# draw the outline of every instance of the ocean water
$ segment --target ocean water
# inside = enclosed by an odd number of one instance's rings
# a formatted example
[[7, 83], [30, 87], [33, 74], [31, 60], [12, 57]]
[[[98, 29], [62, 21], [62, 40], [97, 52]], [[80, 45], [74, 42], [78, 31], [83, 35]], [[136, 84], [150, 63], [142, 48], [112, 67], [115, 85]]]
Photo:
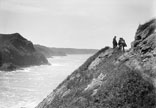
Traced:
[[40, 102], [50, 93], [69, 75], [82, 64], [85, 60], [91, 56], [92, 55], [67, 55], [69, 56], [59, 57], [54, 57], [49, 59], [49, 61], [51, 64], [52, 65], [33, 66], [33, 67], [22, 69], [24, 70], [19, 70], [11, 72], [0, 72], [0, 108], [33, 108]]

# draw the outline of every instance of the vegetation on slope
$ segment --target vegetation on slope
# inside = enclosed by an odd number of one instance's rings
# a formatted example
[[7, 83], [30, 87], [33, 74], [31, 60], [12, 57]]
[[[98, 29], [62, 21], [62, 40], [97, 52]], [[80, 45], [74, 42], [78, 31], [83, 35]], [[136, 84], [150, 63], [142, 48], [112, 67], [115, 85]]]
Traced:
[[156, 44], [155, 39], [156, 41], [156, 35], [155, 31], [156, 27], [155, 19], [145, 23], [147, 24], [140, 25], [136, 33], [135, 39], [133, 43], [131, 49], [125, 52], [120, 51], [118, 48], [114, 49], [107, 47], [101, 50], [91, 57], [81, 66], [76, 70], [65, 80], [46, 98], [35, 108], [155, 108], [156, 106], [156, 74]]

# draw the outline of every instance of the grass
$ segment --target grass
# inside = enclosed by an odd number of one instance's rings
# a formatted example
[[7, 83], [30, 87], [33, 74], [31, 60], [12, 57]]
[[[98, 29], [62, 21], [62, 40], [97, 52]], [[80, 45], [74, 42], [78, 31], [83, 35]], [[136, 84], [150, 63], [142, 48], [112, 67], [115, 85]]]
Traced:
[[146, 80], [142, 78], [141, 73], [136, 71], [133, 71], [123, 66], [119, 68], [117, 72], [117, 75], [113, 75], [112, 73], [112, 77], [110, 76], [111, 77], [107, 79], [107, 83], [104, 84], [98, 92], [98, 94], [93, 98], [94, 102], [93, 106], [94, 105], [97, 108], [155, 108], [156, 103], [155, 91], [154, 87], [152, 83], [150, 83], [151, 81]]
[[[116, 49], [114, 51], [111, 56], [103, 58], [100, 64], [98, 64], [95, 70], [88, 70], [88, 67], [92, 62], [94, 60], [98, 57], [98, 55], [106, 51], [107, 51], [108, 47], [107, 47], [101, 50], [93, 56], [88, 59], [81, 67], [74, 72], [61, 84], [60, 84], [58, 88], [59, 88], [63, 85], [66, 85], [66, 89], [70, 89], [71, 92], [67, 95], [62, 98], [60, 94], [57, 95], [51, 103], [46, 105], [44, 103], [43, 106], [47, 106], [44, 108], [155, 108], [156, 104], [156, 98], [155, 89], [150, 78], [144, 78], [142, 72], [129, 69], [129, 68], [122, 63], [118, 65], [113, 64], [117, 58], [123, 54], [122, 52]], [[96, 88], [98, 92], [94, 95], [92, 95], [94, 90], [90, 90], [84, 91], [87, 86], [88, 85], [92, 82], [93, 78], [97, 78], [97, 76], [101, 73], [106, 76], [103, 81], [101, 86], [100, 86]], [[80, 74], [80, 77], [76, 78], [76, 74]], [[74, 77], [74, 79], [71, 80], [71, 77]]]

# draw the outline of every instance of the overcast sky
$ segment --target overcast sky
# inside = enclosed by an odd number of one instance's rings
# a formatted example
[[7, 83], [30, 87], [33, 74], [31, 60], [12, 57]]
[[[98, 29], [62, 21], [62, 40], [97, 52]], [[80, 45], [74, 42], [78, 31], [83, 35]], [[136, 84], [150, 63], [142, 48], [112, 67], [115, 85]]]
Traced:
[[110, 47], [112, 44], [112, 39], [115, 34], [118, 37], [124, 37], [129, 47], [130, 43], [134, 38], [135, 33], [138, 25], [147, 21], [154, 17], [156, 13], [154, 10], [156, 10], [156, 4], [155, 0], [0, 0], [0, 33], [11, 33], [18, 32], [28, 39], [32, 41], [33, 43], [40, 44], [52, 47], [63, 47], [86, 48], [101, 48], [109, 45]]

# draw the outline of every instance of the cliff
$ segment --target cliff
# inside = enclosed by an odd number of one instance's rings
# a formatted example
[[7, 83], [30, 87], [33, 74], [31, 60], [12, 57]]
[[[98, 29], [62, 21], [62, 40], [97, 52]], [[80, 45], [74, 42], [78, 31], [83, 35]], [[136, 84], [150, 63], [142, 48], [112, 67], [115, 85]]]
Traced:
[[69, 54], [93, 54], [97, 52], [99, 50], [95, 49], [83, 49], [69, 48], [62, 48], [48, 47], [40, 45], [34, 45], [34, 46], [36, 50], [37, 51], [41, 53], [48, 58], [52, 57], [53, 56], [65, 56]]
[[15, 34], [0, 34], [0, 70], [10, 71], [13, 70], [24, 67], [35, 65], [48, 64], [48, 62], [46, 58], [42, 54], [37, 52], [34, 47], [32, 42], [27, 40], [18, 33], [13, 33]]
[[124, 52], [120, 51], [118, 48], [114, 49], [107, 47], [101, 50], [91, 57], [81, 66], [76, 70], [69, 76], [49, 95], [35, 108], [156, 108], [156, 49], [156, 31], [155, 33], [156, 25], [156, 18], [144, 24], [140, 25], [139, 26], [135, 35], [135, 39], [132, 43], [131, 47], [128, 51]]

